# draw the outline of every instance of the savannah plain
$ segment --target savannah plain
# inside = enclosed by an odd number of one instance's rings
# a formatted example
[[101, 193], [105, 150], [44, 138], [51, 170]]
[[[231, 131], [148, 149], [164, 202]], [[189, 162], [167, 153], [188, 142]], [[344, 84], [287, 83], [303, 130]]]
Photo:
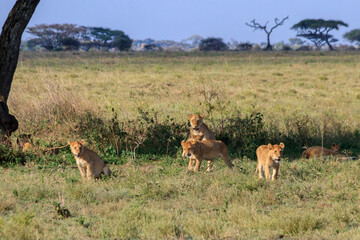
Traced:
[[[13, 151], [1, 145], [0, 188], [0, 239], [286, 239], [360, 239], [360, 166], [358, 158], [360, 150], [360, 53], [355, 52], [293, 52], [155, 53], [21, 53], [8, 102], [10, 111], [19, 121], [19, 131], [12, 137]], [[228, 169], [223, 161], [217, 160], [212, 172], [206, 174], [204, 164], [198, 173], [187, 172], [187, 161], [181, 158], [181, 141], [187, 137], [187, 115], [191, 113], [205, 113], [205, 122], [218, 138], [228, 144], [231, 158], [235, 166], [233, 170]], [[99, 153], [115, 174], [111, 177], [96, 181], [83, 182], [69, 147], [64, 148], [56, 155], [42, 151], [52, 147], [66, 145], [67, 141], [85, 139], [88, 147]], [[284, 158], [281, 162], [279, 178], [275, 183], [257, 179], [255, 149], [262, 144], [277, 144], [281, 141], [285, 143]], [[328, 148], [333, 143], [340, 143], [342, 154], [356, 157], [356, 160], [326, 159], [301, 159], [301, 147], [306, 146], [323, 145]], [[16, 138], [31, 133], [34, 149], [24, 154], [16, 146]], [[59, 210], [69, 210], [70, 217]]]

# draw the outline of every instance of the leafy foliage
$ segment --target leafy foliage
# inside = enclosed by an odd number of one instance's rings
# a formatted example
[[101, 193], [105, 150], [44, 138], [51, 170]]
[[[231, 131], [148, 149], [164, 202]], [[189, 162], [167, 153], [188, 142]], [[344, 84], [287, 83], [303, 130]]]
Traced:
[[297, 36], [306, 38], [314, 43], [316, 47], [320, 47], [327, 44], [330, 50], [333, 50], [331, 43], [339, 40], [333, 37], [329, 32], [333, 30], [339, 30], [339, 27], [342, 26], [346, 27], [349, 25], [341, 21], [332, 20], [314, 19], [305, 19], [292, 26], [291, 30], [292, 29], [298, 31]]
[[345, 33], [343, 37], [346, 39], [351, 42], [357, 42], [355, 43], [360, 44], [360, 29], [354, 29], [350, 31], [346, 33]]
[[50, 51], [67, 50], [78, 50], [80, 46], [86, 49], [93, 47], [98, 48], [105, 47], [103, 48], [117, 47], [121, 50], [127, 50], [131, 47], [132, 41], [123, 31], [108, 29], [110, 28], [94, 27], [78, 26], [74, 24], [53, 24], [49, 25], [45, 24], [37, 25], [28, 28], [27, 32], [38, 37], [28, 41], [28, 47], [33, 50], [35, 46], [39, 45]]
[[121, 31], [118, 31], [118, 34], [115, 35], [113, 42], [114, 47], [116, 47], [121, 51], [127, 51], [131, 48], [133, 40], [129, 38], [129, 36], [125, 34]]
[[223, 51], [227, 50], [228, 47], [227, 46], [223, 41], [221, 38], [207, 38], [201, 40], [199, 46], [200, 51]]

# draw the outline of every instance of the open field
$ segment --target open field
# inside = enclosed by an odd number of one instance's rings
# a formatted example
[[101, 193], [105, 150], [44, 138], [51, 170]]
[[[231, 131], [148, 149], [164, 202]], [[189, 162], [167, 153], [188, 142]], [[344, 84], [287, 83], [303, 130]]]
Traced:
[[[89, 147], [97, 152], [115, 171], [115, 177], [94, 182], [83, 183], [69, 148], [61, 149], [58, 155], [43, 154], [38, 150], [24, 154], [17, 150], [9, 151], [6, 147], [0, 146], [0, 193], [0, 239], [170, 239], [278, 239], [359, 239], [360, 210], [359, 193], [360, 164], [358, 160], [318, 159], [308, 160], [300, 159], [302, 145], [322, 145], [329, 147], [333, 142], [340, 143], [343, 154], [355, 156], [360, 155], [360, 53], [356, 52], [324, 52], [186, 53], [89, 53], [22, 53], [9, 97], [9, 111], [19, 119], [20, 129], [12, 138], [13, 145], [20, 133], [33, 133], [32, 143], [41, 149], [63, 145], [69, 140], [85, 139]], [[199, 174], [187, 173], [186, 162], [180, 156], [180, 141], [187, 136], [187, 114], [206, 113], [205, 121], [217, 136], [228, 144], [235, 167], [231, 172], [219, 159], [211, 173], [204, 173], [205, 165]], [[259, 144], [274, 143], [285, 142], [284, 158], [280, 167], [280, 179], [273, 183], [258, 180], [254, 172], [256, 167], [255, 150]], [[71, 212], [70, 218], [62, 218], [55, 210], [54, 203], [60, 203]]]
[[[207, 123], [220, 139], [231, 138], [231, 133], [225, 133], [230, 120], [238, 117], [243, 122], [244, 117], [257, 113], [262, 113], [263, 135], [262, 141], [282, 141], [297, 154], [303, 145], [321, 145], [322, 138], [326, 147], [335, 142], [341, 143], [343, 148], [359, 154], [360, 145], [354, 140], [360, 136], [360, 54], [356, 52], [344, 53], [325, 53], [321, 52], [299, 53], [269, 53], [259, 52], [257, 53], [157, 53], [151, 54], [57, 53], [23, 53], [15, 76], [9, 102], [10, 108], [20, 120], [20, 132], [27, 133], [36, 132], [35, 137], [43, 142], [58, 142], [65, 143], [69, 138], [82, 137], [95, 144], [95, 140], [84, 134], [72, 134], [83, 118], [79, 121], [79, 116], [89, 111], [91, 118], [110, 119], [114, 117], [120, 122], [132, 120], [145, 122], [152, 118], [157, 123], [171, 122], [186, 127], [187, 114], [197, 112], [206, 114]], [[248, 155], [249, 150], [241, 152]], [[241, 150], [234, 148], [236, 153]], [[243, 131], [238, 134], [245, 135]]]
[[[316, 160], [299, 160], [291, 162], [284, 160], [280, 168], [280, 180], [271, 183], [259, 180], [254, 172], [256, 162], [235, 160], [235, 167], [233, 171], [228, 170], [223, 162], [216, 163], [212, 173], [187, 174], [185, 163], [181, 166], [180, 162], [169, 164], [163, 161], [137, 166], [111, 166], [117, 176], [109, 179], [85, 183], [81, 182], [78, 170], [62, 166], [46, 167], [42, 165], [19, 166], [7, 169], [0, 169], [0, 233], [0, 239], [173, 239], [276, 239], [284, 237], [284, 239], [359, 239], [360, 207], [359, 197], [360, 166], [358, 161], [348, 161], [340, 162], [335, 159], [325, 161]], [[54, 202], [63, 204], [63, 208], [69, 209], [71, 217], [63, 218], [55, 212]]]

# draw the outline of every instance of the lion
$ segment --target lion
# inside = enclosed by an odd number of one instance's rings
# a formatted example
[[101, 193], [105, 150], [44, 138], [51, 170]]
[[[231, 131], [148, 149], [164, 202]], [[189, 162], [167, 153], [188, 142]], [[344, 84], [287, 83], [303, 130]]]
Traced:
[[336, 156], [340, 156], [341, 154], [339, 153], [340, 145], [341, 144], [332, 144], [331, 148], [329, 149], [319, 146], [315, 146], [307, 148], [308, 147], [303, 147], [304, 152], [303, 150], [302, 157], [305, 158], [309, 158], [316, 157], [329, 156], [331, 155]]
[[[277, 178], [280, 164], [280, 162], [285, 145], [282, 142], [278, 145], [273, 145], [269, 143], [268, 145], [262, 145], [257, 148], [256, 152], [258, 164], [257, 165], [255, 172], [259, 171], [259, 178], [262, 180], [263, 176], [262, 172], [264, 168], [265, 176], [265, 178], [273, 181]], [[273, 169], [273, 173], [271, 178], [270, 176], [270, 167], [274, 168]]]
[[190, 124], [190, 134], [189, 138], [193, 138], [200, 137], [200, 140], [215, 140], [215, 137], [213, 133], [209, 130], [208, 126], [204, 123], [203, 124], [203, 119], [205, 116], [205, 114], [200, 115], [198, 114], [192, 114], [194, 115], [189, 114], [188, 117]]
[[93, 151], [84, 146], [85, 142], [86, 141], [82, 140], [80, 141], [70, 142], [69, 140], [68, 144], [70, 145], [71, 152], [73, 153], [76, 160], [77, 165], [84, 181], [86, 179], [99, 178], [103, 172], [106, 176], [110, 176], [111, 172], [109, 168], [99, 156]]
[[[181, 143], [185, 156], [189, 158], [188, 170], [191, 171], [198, 172], [202, 161], [204, 160], [208, 160], [207, 172], [211, 172], [213, 165], [213, 161], [219, 157], [222, 157], [225, 162], [230, 169], [234, 166], [231, 162], [229, 157], [227, 145], [221, 141], [213, 140], [203, 140], [201, 141], [193, 139], [190, 139], [185, 142], [184, 139]], [[193, 170], [194, 163], [195, 166]]]

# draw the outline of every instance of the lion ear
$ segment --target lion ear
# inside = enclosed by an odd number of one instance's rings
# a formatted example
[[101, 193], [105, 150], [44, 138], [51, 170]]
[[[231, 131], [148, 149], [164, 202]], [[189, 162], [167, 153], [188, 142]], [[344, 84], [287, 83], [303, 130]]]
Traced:
[[188, 114], [188, 119], [191, 119], [192, 118], [192, 114]]
[[68, 145], [71, 145], [71, 141], [68, 141]]
[[283, 150], [285, 147], [284, 143], [281, 142], [280, 145], [280, 146]]
[[86, 144], [85, 140], [82, 140], [79, 142], [83, 145], [85, 145]]
[[184, 147], [185, 142], [183, 139], [181, 142], [182, 147], [183, 145]]
[[203, 118], [205, 117], [205, 114], [201, 114], [200, 117]]
[[271, 151], [273, 148], [273, 147], [269, 142], [268, 147]]

